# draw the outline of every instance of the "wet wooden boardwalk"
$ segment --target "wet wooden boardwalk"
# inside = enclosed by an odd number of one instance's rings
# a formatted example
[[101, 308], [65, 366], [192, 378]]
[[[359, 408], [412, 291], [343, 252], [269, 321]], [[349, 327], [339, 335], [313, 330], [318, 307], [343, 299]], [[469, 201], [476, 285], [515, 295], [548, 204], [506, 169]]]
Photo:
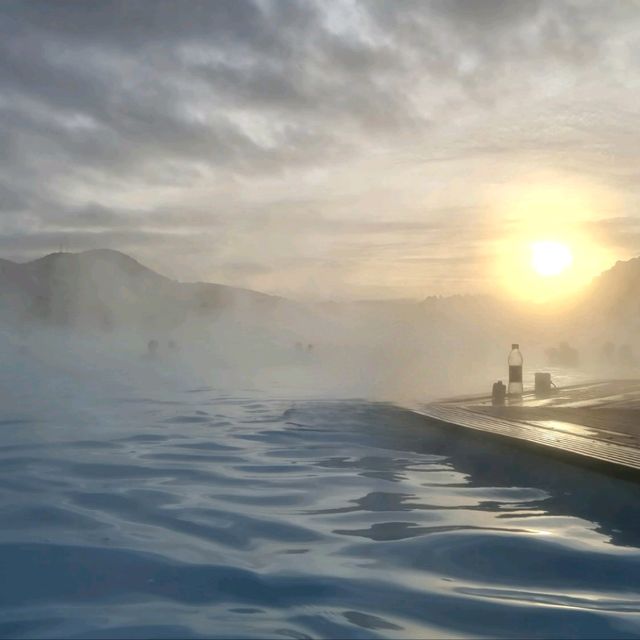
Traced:
[[640, 380], [609, 380], [562, 388], [552, 395], [543, 398], [537, 397], [532, 393], [525, 393], [520, 402], [512, 402], [504, 406], [492, 406], [490, 396], [477, 396], [451, 399], [413, 407], [417, 412], [452, 427], [467, 429], [510, 440], [517, 444], [535, 447], [544, 452], [601, 468], [606, 471], [640, 480]]

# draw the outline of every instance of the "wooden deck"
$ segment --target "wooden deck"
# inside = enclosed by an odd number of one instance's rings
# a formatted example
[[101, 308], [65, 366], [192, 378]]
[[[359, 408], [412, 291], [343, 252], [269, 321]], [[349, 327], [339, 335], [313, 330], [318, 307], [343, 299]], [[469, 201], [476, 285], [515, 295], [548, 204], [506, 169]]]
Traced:
[[525, 393], [520, 402], [512, 402], [504, 406], [492, 406], [490, 396], [480, 396], [452, 399], [414, 407], [415, 411], [453, 427], [463, 428], [510, 440], [517, 444], [535, 447], [549, 454], [560, 455], [576, 462], [600, 467], [607, 471], [640, 480], [640, 380], [609, 380], [562, 388], [556, 393], [544, 398], [537, 397], [532, 393]]

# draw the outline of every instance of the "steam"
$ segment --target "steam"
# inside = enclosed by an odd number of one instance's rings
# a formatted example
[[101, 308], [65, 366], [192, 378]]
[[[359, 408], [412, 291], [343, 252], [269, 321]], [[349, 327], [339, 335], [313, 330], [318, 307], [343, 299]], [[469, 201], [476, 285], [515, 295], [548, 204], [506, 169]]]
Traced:
[[632, 327], [625, 333], [619, 322], [583, 322], [582, 307], [556, 313], [538, 313], [489, 297], [432, 298], [419, 302], [388, 302], [306, 304], [229, 287], [174, 282], [115, 252], [102, 251], [79, 254], [57, 254], [26, 265], [4, 265], [4, 301], [0, 339], [4, 370], [0, 383], [6, 402], [19, 413], [27, 406], [30, 414], [90, 410], [91, 398], [107, 393], [116, 398], [133, 387], [159, 393], [166, 384], [179, 388], [258, 389], [275, 395], [336, 398], [353, 397], [384, 401], [413, 402], [454, 395], [489, 392], [493, 381], [506, 377], [506, 359], [510, 343], [519, 341], [525, 358], [525, 387], [537, 369], [549, 371], [560, 384], [576, 379], [635, 375], [637, 368]]

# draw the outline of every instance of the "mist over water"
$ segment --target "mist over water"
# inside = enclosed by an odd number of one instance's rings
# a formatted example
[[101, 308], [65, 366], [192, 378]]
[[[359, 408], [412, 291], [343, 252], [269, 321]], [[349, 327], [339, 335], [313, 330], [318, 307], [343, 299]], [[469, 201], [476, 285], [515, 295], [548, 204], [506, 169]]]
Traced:
[[487, 296], [461, 296], [409, 301], [303, 303], [246, 290], [214, 284], [176, 282], [154, 272], [123, 253], [101, 250], [75, 254], [57, 253], [27, 264], [0, 263], [0, 290], [6, 303], [0, 309], [2, 348], [6, 348], [8, 362], [21, 362], [27, 352], [44, 369], [72, 372], [90, 369], [86, 382], [111, 375], [154, 380], [160, 376], [231, 388], [246, 385], [269, 389], [281, 386], [314, 395], [409, 401], [489, 390], [496, 378], [504, 377], [506, 356], [511, 342], [521, 343], [528, 374], [552, 366], [562, 376], [561, 369], [567, 369], [571, 379], [587, 376], [627, 377], [638, 373], [636, 320], [620, 304], [635, 277], [633, 270], [615, 268], [595, 285], [591, 294], [569, 306], [538, 308]]
[[[15, 268], [0, 334], [0, 394], [2, 398], [0, 457], [0, 565], [6, 578], [0, 585], [0, 635], [7, 637], [451, 637], [488, 635], [494, 637], [634, 637], [640, 629], [640, 600], [634, 577], [640, 565], [636, 486], [508, 447], [456, 434], [403, 408], [441, 396], [488, 391], [493, 380], [505, 376], [508, 345], [518, 339], [525, 357], [525, 387], [536, 369], [551, 370], [557, 384], [569, 384], [594, 376], [593, 367], [602, 365], [599, 342], [565, 317], [531, 315], [495, 299], [466, 297], [407, 302], [305, 304], [246, 291], [173, 282], [112, 251], [59, 255]], [[633, 375], [632, 363], [620, 368], [616, 349], [607, 365], [621, 375]]]
[[[220, 313], [213, 321], [187, 321], [171, 330], [115, 327], [108, 332], [37, 325], [2, 333], [0, 481], [3, 529], [0, 533], [0, 563], [7, 578], [0, 583], [0, 635], [7, 637], [463, 637], [636, 637], [640, 629], [638, 506], [636, 486], [507, 446], [463, 437], [402, 408], [403, 403], [448, 394], [483, 390], [505, 364], [481, 317], [452, 315], [422, 326], [418, 319], [357, 308], [315, 317], [263, 319], [241, 312]], [[557, 370], [556, 378], [570, 382], [587, 374]], [[147, 340], [159, 341], [156, 356], [148, 355]]]

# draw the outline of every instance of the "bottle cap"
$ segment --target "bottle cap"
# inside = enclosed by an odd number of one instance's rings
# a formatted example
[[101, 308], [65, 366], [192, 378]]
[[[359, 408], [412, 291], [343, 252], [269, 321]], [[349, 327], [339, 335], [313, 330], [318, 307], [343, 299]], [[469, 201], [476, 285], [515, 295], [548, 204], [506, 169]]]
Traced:
[[512, 344], [512, 349], [519, 349], [519, 344], [515, 343]]

